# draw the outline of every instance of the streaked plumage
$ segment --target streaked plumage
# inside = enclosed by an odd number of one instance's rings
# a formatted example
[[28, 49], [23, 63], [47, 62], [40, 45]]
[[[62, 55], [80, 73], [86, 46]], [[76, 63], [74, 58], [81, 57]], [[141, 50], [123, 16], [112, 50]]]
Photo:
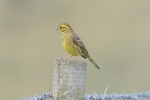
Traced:
[[73, 56], [77, 56], [79, 55], [86, 59], [87, 58], [89, 59], [96, 68], [100, 69], [98, 66], [93, 60], [88, 53], [88, 52], [85, 46], [81, 40], [78, 36], [73, 30], [69, 24], [67, 23], [63, 23], [58, 26], [58, 31], [59, 29], [61, 33], [61, 37], [62, 45], [67, 52]]

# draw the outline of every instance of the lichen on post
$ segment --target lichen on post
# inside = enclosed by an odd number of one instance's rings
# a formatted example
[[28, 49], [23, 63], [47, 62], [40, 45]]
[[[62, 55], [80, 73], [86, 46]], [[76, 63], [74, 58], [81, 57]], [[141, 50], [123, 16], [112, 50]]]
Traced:
[[84, 62], [80, 61], [70, 60], [59, 58], [55, 60], [54, 67], [53, 81], [52, 92], [52, 96], [53, 100], [84, 100], [85, 81], [86, 77], [86, 68], [87, 64]]

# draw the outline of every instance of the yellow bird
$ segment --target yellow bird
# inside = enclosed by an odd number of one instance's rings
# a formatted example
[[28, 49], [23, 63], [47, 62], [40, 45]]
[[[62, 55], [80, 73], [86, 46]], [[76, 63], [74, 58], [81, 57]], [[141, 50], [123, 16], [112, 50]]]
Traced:
[[93, 60], [88, 53], [88, 52], [85, 46], [81, 40], [78, 36], [73, 30], [69, 24], [67, 23], [63, 23], [59, 25], [58, 28], [58, 29], [61, 33], [61, 39], [62, 45], [66, 51], [70, 54], [71, 54], [71, 58], [73, 56], [77, 56], [79, 55], [86, 59], [87, 58], [89, 59], [96, 68], [100, 69], [98, 66]]

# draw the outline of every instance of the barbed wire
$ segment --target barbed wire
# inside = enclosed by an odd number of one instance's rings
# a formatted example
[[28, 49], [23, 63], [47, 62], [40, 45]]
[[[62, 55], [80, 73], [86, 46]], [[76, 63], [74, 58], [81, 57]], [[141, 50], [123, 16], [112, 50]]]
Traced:
[[[84, 99], [85, 100], [150, 100], [150, 91], [148, 92], [138, 92], [131, 94], [123, 94], [125, 93], [120, 94], [116, 93], [112, 94], [103, 94], [97, 95], [96, 93], [90, 94], [85, 94]], [[52, 93], [49, 91], [48, 93], [42, 92], [44, 93], [40, 96], [36, 95], [35, 94], [33, 98], [30, 98], [28, 95], [28, 98], [25, 98], [23, 95], [24, 100], [47, 100], [45, 99], [50, 100], [52, 100]]]

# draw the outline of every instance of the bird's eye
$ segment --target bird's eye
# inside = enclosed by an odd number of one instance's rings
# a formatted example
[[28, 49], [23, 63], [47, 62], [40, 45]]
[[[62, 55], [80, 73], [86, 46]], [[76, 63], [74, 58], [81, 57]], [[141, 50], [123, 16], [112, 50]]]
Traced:
[[62, 29], [62, 27], [59, 28]]

